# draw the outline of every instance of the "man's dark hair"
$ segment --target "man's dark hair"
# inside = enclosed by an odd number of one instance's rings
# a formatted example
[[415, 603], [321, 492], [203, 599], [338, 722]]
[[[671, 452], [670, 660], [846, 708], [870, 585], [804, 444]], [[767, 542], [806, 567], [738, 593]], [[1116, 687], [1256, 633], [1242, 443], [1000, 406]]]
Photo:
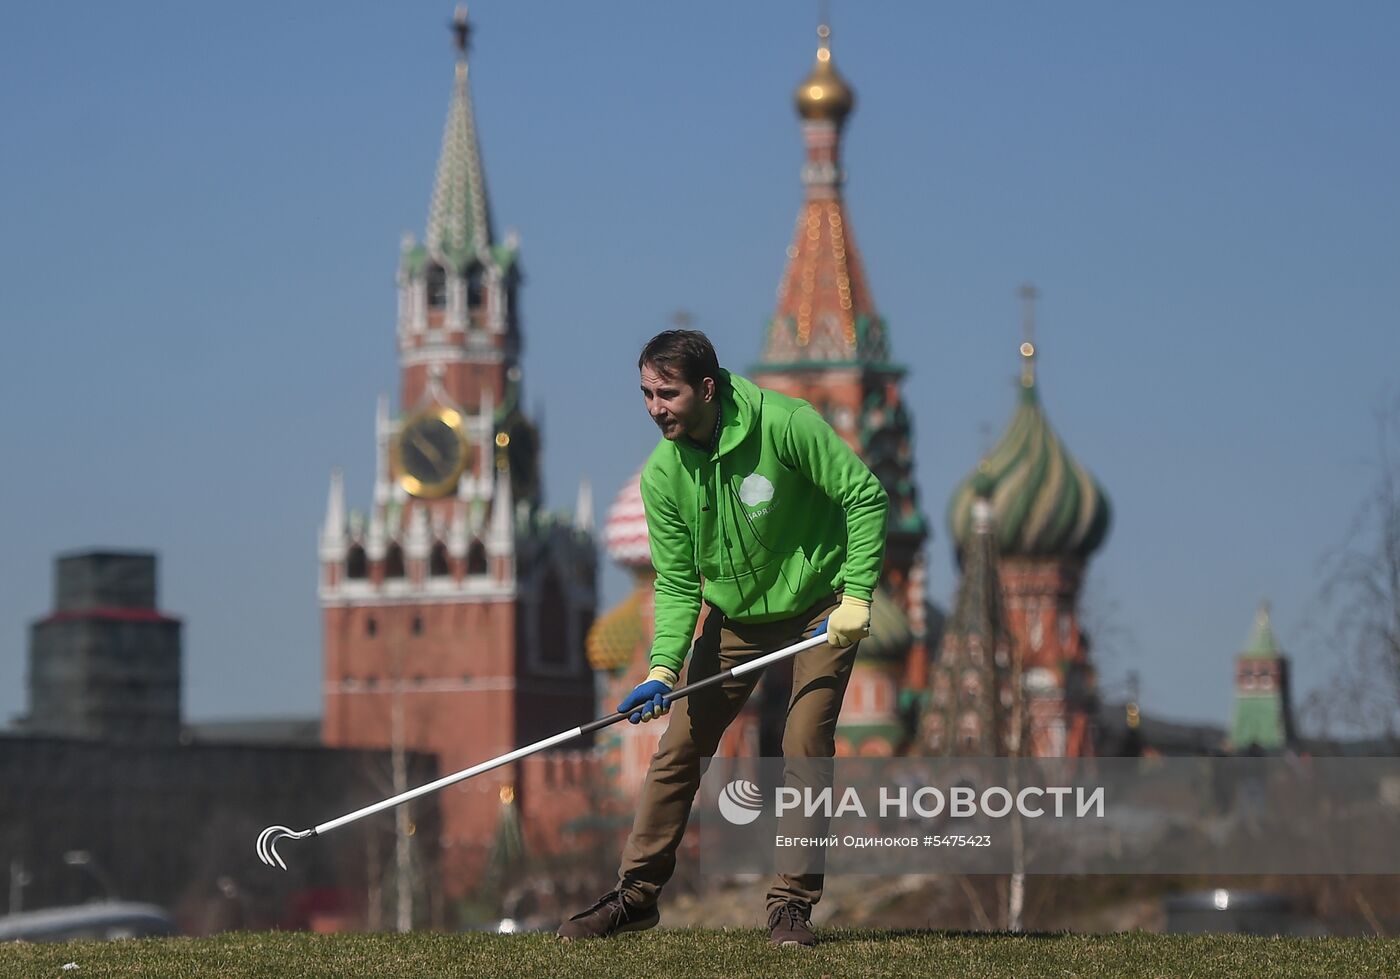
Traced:
[[711, 341], [703, 332], [691, 330], [667, 330], [653, 337], [644, 347], [638, 360], [638, 370], [649, 364], [662, 373], [671, 376], [678, 376], [689, 385], [698, 389], [703, 379], [709, 377], [720, 383], [720, 374], [717, 356]]

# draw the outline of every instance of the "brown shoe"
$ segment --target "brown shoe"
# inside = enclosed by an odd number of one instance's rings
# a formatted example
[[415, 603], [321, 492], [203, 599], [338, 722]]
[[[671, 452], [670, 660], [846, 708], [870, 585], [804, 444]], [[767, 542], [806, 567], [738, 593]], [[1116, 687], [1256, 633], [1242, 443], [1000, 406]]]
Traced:
[[795, 903], [787, 903], [773, 909], [768, 918], [772, 944], [782, 947], [791, 946], [812, 947], [819, 943], [810, 926], [809, 919], [810, 911]]
[[557, 931], [558, 937], [567, 941], [589, 938], [608, 938], [624, 932], [645, 930], [653, 927], [659, 923], [659, 912], [655, 905], [645, 908], [636, 908], [627, 904], [619, 891], [614, 890], [606, 894], [592, 906], [563, 923]]

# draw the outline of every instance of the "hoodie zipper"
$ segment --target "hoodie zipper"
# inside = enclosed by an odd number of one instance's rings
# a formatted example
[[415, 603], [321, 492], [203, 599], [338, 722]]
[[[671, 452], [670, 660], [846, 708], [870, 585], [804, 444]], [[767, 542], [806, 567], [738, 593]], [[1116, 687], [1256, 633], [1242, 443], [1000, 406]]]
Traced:
[[[735, 573], [734, 562], [730, 553], [733, 545], [724, 511], [722, 457], [716, 456], [715, 460], [702, 459], [695, 471], [696, 503], [696, 528], [702, 527], [701, 513], [713, 510], [715, 520], [724, 549], [720, 561], [721, 572], [726, 577], [733, 577]], [[701, 539], [698, 532], [693, 541], [693, 557], [697, 570], [700, 566]], [[708, 466], [709, 472], [703, 472]]]

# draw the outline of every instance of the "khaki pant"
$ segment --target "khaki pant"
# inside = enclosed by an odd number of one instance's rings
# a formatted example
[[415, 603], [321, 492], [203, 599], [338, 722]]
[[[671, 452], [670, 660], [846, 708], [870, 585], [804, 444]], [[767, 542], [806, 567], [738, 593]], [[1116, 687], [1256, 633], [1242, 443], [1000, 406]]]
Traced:
[[[712, 757], [725, 730], [747, 701], [763, 671], [729, 679], [676, 702], [669, 713], [669, 724], [653, 757], [639, 799], [633, 829], [622, 853], [618, 888], [632, 907], [650, 907], [675, 870], [677, 849], [683, 837], [694, 798], [700, 784], [702, 762]], [[782, 745], [784, 758], [833, 758], [838, 715], [856, 654], [856, 645], [841, 650], [824, 643], [797, 654], [793, 660], [793, 681]], [[834, 595], [791, 618], [762, 624], [746, 624], [730, 620], [712, 606], [693, 648], [682, 683], [695, 682], [799, 641], [840, 603]], [[776, 876], [768, 893], [768, 908], [792, 901], [809, 907], [821, 897], [824, 875], [817, 873]]]

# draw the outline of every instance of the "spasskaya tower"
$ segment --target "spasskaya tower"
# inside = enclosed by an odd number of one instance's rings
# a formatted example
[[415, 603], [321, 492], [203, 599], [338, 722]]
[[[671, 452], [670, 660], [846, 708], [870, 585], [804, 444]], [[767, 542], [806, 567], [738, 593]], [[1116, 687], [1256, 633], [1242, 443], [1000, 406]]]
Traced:
[[[341, 473], [333, 473], [319, 550], [324, 662], [323, 740], [331, 745], [435, 751], [442, 774], [457, 770], [593, 717], [595, 687], [582, 647], [594, 615], [596, 560], [588, 486], [582, 483], [574, 515], [547, 512], [542, 505], [539, 428], [525, 412], [517, 296], [522, 283], [519, 244], [514, 234], [495, 235], [475, 126], [468, 65], [469, 24], [460, 10], [454, 24], [457, 54], [450, 106], [423, 240], [405, 237], [399, 263], [396, 337], [399, 377], [397, 409], [381, 395], [374, 432], [377, 448], [372, 500], [365, 512], [347, 510]], [[446, 891], [455, 896], [468, 888], [484, 861], [504, 806], [516, 805], [524, 821], [548, 799], [532, 799], [519, 767], [509, 766], [443, 790], [441, 850]]]

